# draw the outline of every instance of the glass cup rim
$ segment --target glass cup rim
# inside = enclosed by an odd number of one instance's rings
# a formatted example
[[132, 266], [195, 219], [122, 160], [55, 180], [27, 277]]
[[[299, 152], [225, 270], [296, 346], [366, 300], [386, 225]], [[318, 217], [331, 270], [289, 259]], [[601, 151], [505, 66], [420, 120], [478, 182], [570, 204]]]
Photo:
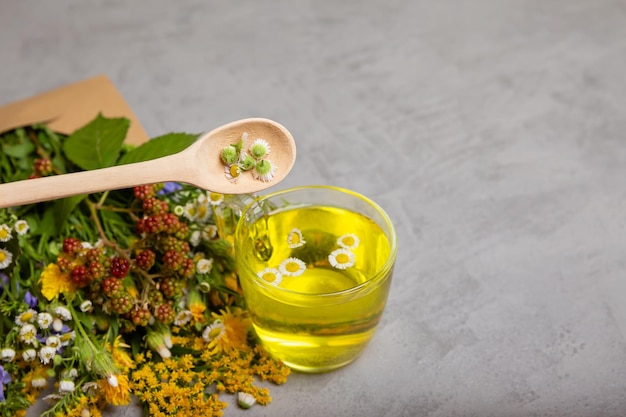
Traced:
[[[256, 204], [263, 201], [300, 191], [304, 191], [313, 189], [326, 190], [350, 195], [364, 202], [373, 208], [382, 218], [388, 228], [389, 232], [388, 238], [390, 245], [390, 251], [385, 262], [378, 270], [374, 272], [370, 278], [356, 286], [344, 290], [332, 292], [312, 294], [299, 292], [278, 287], [264, 282], [260, 279], [254, 279], [253, 284], [258, 285], [267, 290], [272, 291], [291, 294], [301, 297], [314, 297], [319, 299], [321, 297], [343, 297], [355, 293], [359, 293], [365, 288], [373, 285], [380, 280], [376, 278], [386, 276], [392, 269], [396, 260], [397, 254], [397, 236], [395, 228], [390, 217], [384, 209], [376, 202], [362, 194], [342, 187], [327, 185], [306, 185], [287, 188], [258, 196], [243, 209], [236, 228], [235, 236], [237, 237], [248, 212]], [[237, 252], [237, 247], [235, 251], [235, 257]], [[251, 275], [256, 277], [256, 273]]]

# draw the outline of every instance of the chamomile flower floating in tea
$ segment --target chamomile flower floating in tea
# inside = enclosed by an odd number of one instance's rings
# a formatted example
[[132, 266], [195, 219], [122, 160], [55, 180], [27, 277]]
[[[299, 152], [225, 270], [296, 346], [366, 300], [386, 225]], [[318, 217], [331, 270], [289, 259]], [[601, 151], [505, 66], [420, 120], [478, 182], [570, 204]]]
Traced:
[[301, 260], [294, 257], [290, 257], [283, 261], [279, 266], [279, 270], [282, 274], [287, 276], [296, 277], [301, 275], [305, 272], [306, 268], [306, 264]]
[[282, 280], [282, 275], [280, 271], [276, 268], [265, 268], [265, 269], [259, 272], [258, 274], [259, 278], [263, 279], [265, 281], [274, 285], [279, 285]]
[[295, 228], [290, 231], [290, 232], [287, 237], [287, 239], [288, 247], [292, 249], [300, 247], [306, 244], [306, 242], [300, 230], [296, 228]]
[[345, 234], [341, 236], [337, 239], [337, 244], [342, 247], [342, 248], [351, 250], [357, 248], [360, 242], [359, 239], [355, 234], [349, 233], [350, 234]]
[[351, 267], [355, 264], [356, 257], [351, 251], [347, 249], [342, 248], [334, 251], [328, 256], [328, 260], [332, 267], [339, 269], [345, 269]]

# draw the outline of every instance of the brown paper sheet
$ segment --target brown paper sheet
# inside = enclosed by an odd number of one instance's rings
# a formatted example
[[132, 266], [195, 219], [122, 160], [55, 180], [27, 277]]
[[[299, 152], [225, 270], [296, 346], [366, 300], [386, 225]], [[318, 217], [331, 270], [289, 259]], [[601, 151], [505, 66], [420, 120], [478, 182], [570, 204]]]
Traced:
[[54, 131], [68, 135], [92, 120], [100, 113], [106, 117], [127, 117], [131, 122], [125, 142], [131, 144], [140, 144], [150, 139], [141, 124], [119, 92], [107, 76], [101, 75], [48, 91], [26, 99], [0, 106], [0, 133], [20, 127], [38, 123], [45, 123]]

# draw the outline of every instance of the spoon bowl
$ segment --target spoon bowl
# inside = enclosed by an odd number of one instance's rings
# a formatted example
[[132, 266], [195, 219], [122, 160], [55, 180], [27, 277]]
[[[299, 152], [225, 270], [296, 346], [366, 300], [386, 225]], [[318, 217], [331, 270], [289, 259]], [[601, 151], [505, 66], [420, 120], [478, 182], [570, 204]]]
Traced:
[[[185, 183], [210, 191], [226, 194], [248, 194], [257, 192], [275, 185], [286, 177], [295, 162], [296, 152], [294, 139], [287, 129], [272, 120], [260, 118], [250, 118], [229, 123], [214, 129], [202, 136], [183, 151], [167, 156], [147, 161], [105, 168], [0, 184], [0, 208], [22, 205], [82, 194], [133, 187], [139, 185], [169, 181]], [[227, 177], [224, 170], [225, 166], [220, 157], [223, 148], [237, 143], [245, 132], [251, 139], [262, 138], [268, 143], [270, 150], [268, 158], [276, 168], [273, 177], [269, 182], [256, 179], [248, 172], [244, 172], [234, 180]]]

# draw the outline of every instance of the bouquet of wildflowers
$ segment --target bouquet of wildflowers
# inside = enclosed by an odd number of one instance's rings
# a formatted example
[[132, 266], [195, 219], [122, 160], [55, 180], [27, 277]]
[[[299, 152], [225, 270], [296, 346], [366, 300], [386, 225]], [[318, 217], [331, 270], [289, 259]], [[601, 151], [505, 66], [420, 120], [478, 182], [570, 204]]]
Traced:
[[[251, 329], [234, 264], [232, 229], [237, 214], [228, 206], [229, 197], [170, 182], [82, 196], [0, 210], [0, 352], [0, 416], [23, 416], [39, 397], [50, 404], [43, 416], [97, 416], [108, 406], [127, 405], [134, 396], [150, 416], [220, 416], [227, 405], [219, 396], [224, 393], [237, 394], [240, 407], [270, 403], [269, 391], [256, 383], [262, 379], [278, 384], [285, 382], [290, 369], [270, 357], [257, 343]], [[197, 135], [177, 133], [161, 136], [133, 149], [123, 143], [129, 121], [99, 117], [67, 138], [39, 125], [22, 128], [0, 135], [0, 183], [146, 160], [180, 151], [197, 139]]]

